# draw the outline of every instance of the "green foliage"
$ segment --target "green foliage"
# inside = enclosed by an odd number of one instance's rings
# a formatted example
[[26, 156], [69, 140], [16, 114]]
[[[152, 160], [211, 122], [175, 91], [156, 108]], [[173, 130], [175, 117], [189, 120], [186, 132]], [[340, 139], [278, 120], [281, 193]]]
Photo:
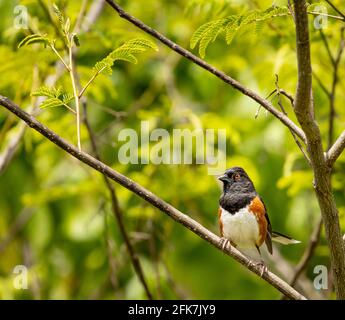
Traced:
[[54, 4], [53, 7], [55, 13], [58, 19], [60, 29], [65, 37], [68, 39], [69, 37], [70, 27], [71, 25], [70, 18], [65, 19], [64, 15], [63, 14], [60, 10], [57, 5]]
[[57, 88], [53, 87], [42, 86], [31, 94], [33, 96], [39, 96], [48, 97], [41, 103], [40, 107], [43, 108], [49, 108], [61, 106], [67, 106], [68, 108], [68, 103], [72, 101], [73, 99], [73, 95], [65, 91], [65, 89], [61, 86]]
[[137, 38], [130, 40], [126, 41], [123, 45], [108, 54], [108, 56], [102, 60], [96, 63], [94, 67], [94, 71], [99, 74], [100, 73], [104, 73], [108, 75], [112, 75], [112, 67], [115, 61], [121, 60], [136, 64], [138, 61], [134, 55], [137, 54], [142, 53], [149, 49], [153, 49], [157, 51], [158, 49], [155, 43], [149, 40], [142, 38]]
[[263, 23], [276, 17], [285, 16], [289, 15], [289, 9], [286, 7], [279, 7], [273, 6], [265, 10], [260, 10], [250, 11], [244, 14], [236, 15], [232, 15], [222, 19], [211, 21], [199, 27], [194, 33], [190, 41], [190, 45], [192, 49], [196, 47], [199, 42], [199, 53], [201, 57], [204, 57], [208, 46], [211, 42], [215, 41], [220, 33], [225, 32], [226, 34], [225, 38], [228, 45], [230, 44], [237, 33], [246, 26], [253, 25], [254, 27], [254, 33], [259, 32], [262, 28]]
[[18, 44], [18, 48], [36, 43], [42, 43], [46, 45], [50, 43], [50, 40], [46, 37], [39, 34], [32, 34], [27, 36]]

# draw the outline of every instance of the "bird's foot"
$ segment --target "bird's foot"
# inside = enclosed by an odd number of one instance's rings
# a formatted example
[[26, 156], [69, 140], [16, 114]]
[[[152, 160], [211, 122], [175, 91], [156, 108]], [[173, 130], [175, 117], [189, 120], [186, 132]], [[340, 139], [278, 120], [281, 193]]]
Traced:
[[231, 251], [231, 245], [230, 240], [224, 237], [223, 237], [220, 239], [220, 243], [222, 251], [224, 252], [228, 245], [229, 244], [230, 244], [229, 248]]
[[268, 272], [268, 268], [264, 262], [265, 261], [261, 261], [255, 264], [255, 265], [260, 268], [260, 276], [262, 277], [264, 273], [267, 273]]

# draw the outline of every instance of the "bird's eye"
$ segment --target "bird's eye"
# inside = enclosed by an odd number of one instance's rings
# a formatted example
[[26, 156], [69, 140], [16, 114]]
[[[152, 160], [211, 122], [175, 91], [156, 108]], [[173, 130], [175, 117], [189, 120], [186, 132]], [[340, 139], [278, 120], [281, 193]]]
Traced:
[[242, 178], [241, 177], [239, 173], [235, 173], [233, 177], [234, 181], [238, 181]]

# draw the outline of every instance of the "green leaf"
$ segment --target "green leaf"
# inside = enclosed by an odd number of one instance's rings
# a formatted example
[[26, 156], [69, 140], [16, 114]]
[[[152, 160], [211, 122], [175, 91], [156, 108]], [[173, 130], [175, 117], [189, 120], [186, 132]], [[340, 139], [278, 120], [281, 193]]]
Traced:
[[55, 107], [64, 106], [64, 102], [61, 100], [57, 98], [48, 98], [42, 102], [40, 106], [40, 108], [50, 108]]
[[134, 55], [137, 54], [142, 53], [150, 49], [159, 50], [155, 43], [149, 40], [141, 38], [136, 38], [126, 42], [121, 46], [110, 53], [109, 53], [107, 57], [100, 61], [96, 63], [94, 67], [94, 71], [98, 73], [104, 73], [108, 75], [112, 75], [112, 67], [115, 61], [120, 60], [136, 64], [138, 61]]
[[62, 13], [56, 4], [54, 4], [53, 7], [55, 14], [57, 17], [62, 31], [65, 32], [65, 30], [66, 24], [65, 19]]
[[66, 91], [63, 87], [59, 86], [58, 88], [45, 86], [43, 86], [39, 88], [31, 93], [32, 96], [44, 96], [50, 98], [55, 98], [62, 99], [66, 103], [72, 100], [73, 99], [73, 95], [72, 95]]
[[226, 18], [224, 19], [220, 19], [212, 21], [201, 26], [193, 35], [190, 44], [193, 49], [197, 44], [199, 41], [199, 53], [201, 57], [204, 57], [208, 46], [211, 41], [214, 42], [217, 37], [224, 29], [224, 28], [229, 21], [229, 20], [230, 19]]
[[74, 98], [75, 97], [71, 94], [69, 93], [66, 93], [62, 94], [62, 101], [66, 104], [67, 104], [73, 100]]
[[31, 95], [34, 96], [41, 96], [52, 97], [52, 98], [57, 96], [58, 91], [55, 87], [51, 88], [47, 86], [43, 86], [37, 89], [37, 90], [32, 92]]
[[63, 29], [66, 35], [67, 34], [68, 34], [70, 30], [70, 18], [67, 18], [67, 19], [63, 27]]
[[39, 34], [34, 34], [26, 36], [18, 45], [18, 48], [29, 45], [35, 43], [40, 43], [49, 44], [50, 42], [48, 38]]
[[232, 42], [233, 39], [240, 27], [241, 22], [239, 18], [235, 17], [234, 20], [229, 23], [226, 27], [226, 41], [228, 45]]
[[75, 97], [73, 95], [69, 93], [62, 87], [61, 86], [57, 88], [53, 87], [43, 86], [34, 91], [30, 94], [33, 96], [43, 96], [48, 98], [41, 103], [40, 107], [43, 108], [48, 108], [62, 106], [68, 106], [68, 103], [72, 101]]
[[258, 10], [250, 11], [241, 15], [235, 15], [229, 16], [223, 19], [219, 19], [208, 22], [200, 26], [193, 34], [190, 41], [190, 46], [192, 49], [196, 47], [199, 42], [199, 53], [201, 57], [204, 57], [208, 46], [211, 42], [215, 41], [219, 34], [226, 30], [225, 38], [228, 45], [230, 44], [235, 36], [242, 27], [249, 25], [254, 25], [256, 31], [262, 29], [262, 22], [278, 16], [284, 16], [289, 14], [289, 11], [287, 7], [278, 7], [274, 6], [262, 11]]

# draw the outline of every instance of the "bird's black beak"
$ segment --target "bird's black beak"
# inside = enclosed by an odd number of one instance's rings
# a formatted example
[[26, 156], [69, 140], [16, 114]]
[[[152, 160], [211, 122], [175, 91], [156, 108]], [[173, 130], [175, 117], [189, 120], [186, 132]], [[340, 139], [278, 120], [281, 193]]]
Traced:
[[218, 176], [218, 180], [219, 180], [225, 183], [226, 182], [231, 182], [229, 177], [227, 175], [223, 175], [219, 177]]

